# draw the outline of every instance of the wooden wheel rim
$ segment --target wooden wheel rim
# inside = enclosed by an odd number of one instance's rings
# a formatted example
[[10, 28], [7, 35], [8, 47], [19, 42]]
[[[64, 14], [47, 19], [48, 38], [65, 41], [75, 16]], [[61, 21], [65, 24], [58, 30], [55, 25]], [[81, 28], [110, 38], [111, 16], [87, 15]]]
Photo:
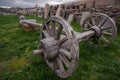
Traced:
[[[97, 16], [103, 18], [104, 19], [99, 21], [97, 26], [100, 26], [100, 21], [101, 21], [101, 23], [102, 23], [103, 20], [103, 24], [101, 24], [102, 26], [101, 26], [102, 33], [99, 39], [98, 39], [98, 44], [96, 45], [103, 46], [103, 47], [106, 47], [109, 46], [110, 44], [112, 44], [115, 39], [117, 35], [117, 28], [116, 27], [115, 21], [111, 18], [105, 14], [96, 12], [96, 13], [93, 13], [91, 14], [83, 21], [83, 23], [82, 23], [82, 29], [81, 29], [82, 31], [88, 31], [92, 26], [96, 26], [95, 21], [94, 21], [94, 23], [93, 23], [91, 25], [90, 20], [92, 18], [92, 19], [95, 19], [93, 17]], [[108, 34], [108, 35], [111, 35], [111, 36], [109, 36], [109, 40], [106, 40], [106, 42], [100, 44], [100, 43], [102, 40], [100, 40], [100, 38], [103, 38], [105, 41], [106, 37], [103, 37], [103, 35], [107, 34], [106, 35]], [[110, 27], [108, 30], [111, 29], [111, 32], [110, 33], [107, 32], [107, 28], [106, 25], [108, 25], [108, 23], [111, 25], [109, 26]], [[94, 41], [92, 42], [92, 41], [89, 41], [89, 43], [91, 43], [91, 44], [95, 44]], [[106, 30], [102, 30], [104, 28], [104, 29], [106, 28]], [[86, 30], [85, 30], [85, 27], [87, 27]], [[89, 26], [88, 28], [87, 26]], [[106, 32], [104, 33], [104, 31]], [[105, 20], [106, 20], [106, 21]], [[91, 27], [90, 26], [91, 26]], [[96, 38], [97, 39], [97, 38]], [[108, 42], [107, 42], [108, 41]]]
[[[65, 70], [65, 65], [66, 65], [64, 61], [63, 61], [65, 58], [62, 60], [61, 56], [61, 54], [63, 58], [63, 56], [66, 57], [62, 53], [61, 51], [63, 50], [60, 48], [59, 51], [57, 58], [56, 58], [52, 61], [47, 60], [49, 59], [45, 59], [45, 60], [47, 64], [59, 77], [64, 78], [69, 77], [76, 69], [78, 65], [79, 61], [79, 50], [78, 43], [75, 42], [73, 34], [73, 30], [72, 28], [67, 21], [64, 20], [60, 17], [52, 17], [48, 19], [47, 19], [44, 23], [42, 27], [41, 34], [41, 39], [42, 39], [46, 38], [43, 32], [45, 29], [46, 31], [45, 26], [45, 25], [51, 21], [57, 22], [58, 23], [63, 27], [63, 31], [61, 32], [64, 32], [66, 35], [67, 39], [70, 43], [69, 42], [70, 46], [69, 48], [73, 50], [69, 50], [71, 51], [69, 52], [71, 56], [71, 60], [69, 60], [70, 62], [68, 67], [67, 65]], [[63, 71], [60, 67], [63, 67], [59, 65], [61, 65], [61, 64], [63, 65], [64, 69]], [[56, 37], [54, 36], [46, 36], [49, 37]], [[61, 47], [64, 43], [60, 46]], [[66, 59], [68, 59], [67, 57]], [[62, 63], [60, 62], [62, 61]], [[58, 63], [59, 61], [59, 64]]]

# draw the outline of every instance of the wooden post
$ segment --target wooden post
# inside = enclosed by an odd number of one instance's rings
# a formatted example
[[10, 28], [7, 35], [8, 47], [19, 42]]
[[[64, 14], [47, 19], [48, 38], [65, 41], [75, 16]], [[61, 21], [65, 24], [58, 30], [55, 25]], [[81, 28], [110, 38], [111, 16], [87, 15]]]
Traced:
[[74, 18], [74, 14], [70, 14], [67, 20], [70, 24], [72, 22]]
[[44, 18], [47, 19], [49, 15], [50, 11], [50, 7], [49, 4], [46, 4], [44, 10], [45, 14], [44, 12]]
[[57, 8], [56, 16], [60, 16], [61, 14], [62, 9], [62, 5], [59, 5], [58, 10]]

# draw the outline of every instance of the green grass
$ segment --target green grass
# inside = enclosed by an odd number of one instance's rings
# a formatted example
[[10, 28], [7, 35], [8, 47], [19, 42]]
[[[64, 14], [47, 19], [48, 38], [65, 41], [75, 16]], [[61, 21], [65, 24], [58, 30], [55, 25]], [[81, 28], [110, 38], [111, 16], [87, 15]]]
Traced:
[[[18, 18], [15, 16], [0, 16], [0, 80], [61, 80], [61, 79], [54, 74], [49, 68], [44, 60], [41, 56], [35, 56], [31, 55], [32, 51], [37, 48], [38, 42], [39, 40], [40, 30], [38, 30], [35, 32], [24, 32], [19, 26], [18, 28], [19, 23]], [[110, 46], [106, 48], [97, 47], [89, 44], [86, 42], [84, 42], [80, 43], [80, 62], [78, 68], [74, 74], [68, 78], [63, 80], [120, 80], [120, 34], [119, 34], [116, 39], [114, 43]], [[72, 23], [73, 28], [77, 31], [80, 31], [80, 27], [78, 23], [74, 22], [75, 23]], [[32, 18], [37, 19], [38, 22], [41, 23], [43, 22], [43, 19], [38, 18], [31, 16], [26, 15], [27, 18]]]

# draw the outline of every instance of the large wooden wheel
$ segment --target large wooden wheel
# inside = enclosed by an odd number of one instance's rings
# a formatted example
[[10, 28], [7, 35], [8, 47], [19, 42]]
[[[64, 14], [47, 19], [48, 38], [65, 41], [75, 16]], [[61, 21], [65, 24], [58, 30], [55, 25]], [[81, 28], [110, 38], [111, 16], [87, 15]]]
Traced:
[[116, 25], [113, 19], [112, 19], [108, 16], [102, 13], [92, 13], [83, 21], [82, 26], [82, 31], [86, 31], [90, 30], [93, 26], [96, 26], [101, 29], [101, 34], [98, 36], [94, 36], [89, 39], [89, 42], [93, 44], [97, 44], [97, 45], [106, 47], [110, 45], [115, 39], [117, 34], [117, 30]]
[[47, 64], [59, 77], [64, 78], [69, 77], [76, 69], [78, 65], [79, 59], [79, 50], [78, 43], [75, 42], [74, 39], [73, 29], [71, 27], [66, 21], [59, 17], [52, 17], [48, 19], [43, 23], [41, 33], [41, 41], [40, 41], [38, 49], [40, 50], [43, 49], [43, 57], [44, 57]]

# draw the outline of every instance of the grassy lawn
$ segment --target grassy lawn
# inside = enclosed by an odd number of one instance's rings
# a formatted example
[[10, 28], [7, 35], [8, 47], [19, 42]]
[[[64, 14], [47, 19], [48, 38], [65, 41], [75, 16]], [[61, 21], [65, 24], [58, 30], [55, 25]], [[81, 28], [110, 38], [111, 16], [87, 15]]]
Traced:
[[[19, 23], [18, 18], [15, 16], [0, 16], [0, 80], [62, 80], [53, 73], [46, 64], [46, 63], [42, 57], [40, 56], [34, 56], [31, 54], [33, 50], [37, 48], [38, 42], [39, 41], [40, 29], [35, 32], [24, 32], [19, 26], [18, 28]], [[120, 80], [120, 30], [119, 33], [114, 43], [110, 46], [106, 48], [96, 47], [85, 42], [80, 43], [80, 62], [77, 70], [73, 75], [66, 79], [62, 79], [65, 80]], [[74, 29], [77, 31], [80, 29], [79, 24], [74, 22], [75, 23], [72, 23]], [[41, 23], [45, 20], [31, 16], [26, 15], [27, 18], [32, 18], [37, 19], [38, 22]]]

